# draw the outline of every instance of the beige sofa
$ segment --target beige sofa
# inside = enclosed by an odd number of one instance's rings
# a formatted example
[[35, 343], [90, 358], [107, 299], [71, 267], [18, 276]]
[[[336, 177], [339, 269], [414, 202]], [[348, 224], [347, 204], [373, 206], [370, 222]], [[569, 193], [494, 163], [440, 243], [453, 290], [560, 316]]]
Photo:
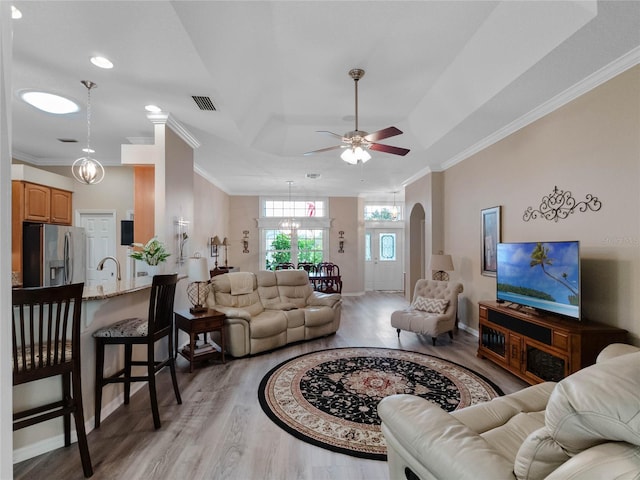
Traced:
[[303, 270], [281, 270], [277, 271], [261, 271], [255, 274], [247, 272], [233, 272], [213, 277], [207, 300], [208, 306], [226, 314], [225, 327], [224, 326], [226, 350], [233, 357], [241, 357], [273, 349], [291, 343], [327, 335], [338, 331], [340, 321], [342, 300], [340, 294], [325, 294], [314, 291], [310, 284], [307, 272]]
[[557, 383], [547, 382], [526, 388], [518, 392], [449, 413], [419, 397], [404, 395], [387, 396], [380, 403], [378, 409], [388, 450], [388, 462], [391, 479], [448, 479], [463, 480], [528, 479], [567, 480], [640, 479], [640, 349], [629, 345], [615, 344], [607, 347], [600, 354], [596, 364], [581, 370]]

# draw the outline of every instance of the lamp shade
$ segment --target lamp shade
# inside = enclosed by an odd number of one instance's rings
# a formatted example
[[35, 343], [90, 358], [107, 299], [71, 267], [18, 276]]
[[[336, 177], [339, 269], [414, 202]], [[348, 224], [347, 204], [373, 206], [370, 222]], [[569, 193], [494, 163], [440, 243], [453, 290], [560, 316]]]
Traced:
[[207, 261], [205, 257], [190, 257], [188, 265], [188, 277], [191, 282], [206, 282], [210, 280], [210, 275]]
[[438, 254], [431, 256], [430, 265], [430, 270], [435, 271], [453, 271], [454, 268], [451, 255]]

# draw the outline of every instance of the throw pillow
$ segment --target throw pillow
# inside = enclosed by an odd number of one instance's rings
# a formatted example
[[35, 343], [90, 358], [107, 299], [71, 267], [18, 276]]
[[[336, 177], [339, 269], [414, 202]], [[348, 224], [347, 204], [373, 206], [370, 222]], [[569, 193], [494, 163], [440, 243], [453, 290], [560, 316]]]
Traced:
[[417, 310], [424, 311], [430, 313], [443, 314], [448, 306], [449, 301], [444, 299], [437, 299], [418, 296], [413, 300], [412, 307]]

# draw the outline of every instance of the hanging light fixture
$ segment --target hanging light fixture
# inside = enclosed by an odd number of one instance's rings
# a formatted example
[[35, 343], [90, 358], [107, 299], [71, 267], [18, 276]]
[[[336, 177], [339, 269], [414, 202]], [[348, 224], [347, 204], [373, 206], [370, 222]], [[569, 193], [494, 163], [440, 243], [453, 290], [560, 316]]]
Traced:
[[[298, 229], [300, 225], [293, 216], [283, 219], [279, 225], [280, 230], [287, 232], [291, 232]], [[293, 182], [292, 180], [287, 181], [288, 185], [288, 195], [289, 201], [288, 203], [290, 209], [291, 207], [291, 186]]]
[[398, 208], [396, 204], [396, 191], [394, 191], [393, 194], [393, 204], [391, 212], [392, 221], [397, 221], [398, 219], [399, 211], [398, 213]]
[[83, 150], [87, 155], [75, 160], [72, 166], [72, 173], [74, 177], [78, 182], [90, 185], [99, 183], [103, 180], [105, 172], [103, 167], [98, 160], [92, 158], [90, 153], [95, 152], [90, 148], [91, 118], [91, 89], [98, 86], [93, 82], [88, 80], [82, 80], [81, 82], [87, 89], [87, 147]]

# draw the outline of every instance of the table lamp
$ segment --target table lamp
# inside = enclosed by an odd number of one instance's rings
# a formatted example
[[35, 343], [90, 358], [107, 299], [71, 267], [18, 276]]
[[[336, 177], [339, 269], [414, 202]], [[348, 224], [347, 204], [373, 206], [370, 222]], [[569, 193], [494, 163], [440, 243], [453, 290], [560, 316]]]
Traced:
[[451, 255], [439, 254], [435, 254], [431, 256], [430, 265], [429, 270], [434, 271], [432, 276], [433, 280], [449, 281], [449, 275], [446, 271], [453, 271], [454, 269]]
[[208, 310], [205, 304], [208, 291], [208, 284], [210, 279], [210, 275], [206, 258], [197, 255], [189, 258], [188, 269], [188, 277], [190, 282], [187, 287], [187, 293], [189, 300], [193, 305], [190, 309], [190, 313], [200, 313]]

